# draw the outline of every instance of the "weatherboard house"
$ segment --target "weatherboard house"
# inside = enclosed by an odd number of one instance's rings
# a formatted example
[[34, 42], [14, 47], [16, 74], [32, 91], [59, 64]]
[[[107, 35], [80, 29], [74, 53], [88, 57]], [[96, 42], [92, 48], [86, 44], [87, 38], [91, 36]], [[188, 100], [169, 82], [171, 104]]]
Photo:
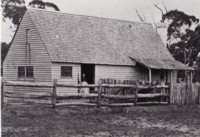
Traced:
[[[44, 82], [52, 82], [54, 78], [61, 83], [76, 84], [82, 80], [82, 76], [85, 75], [86, 81], [90, 84], [98, 83], [98, 79], [103, 79], [110, 78], [120, 80], [144, 80], [148, 81], [159, 80], [162, 74], [164, 77], [165, 81], [176, 82], [177, 70], [192, 70], [192, 68], [188, 67], [174, 59], [166, 47], [162, 42], [159, 36], [151, 24], [104, 18], [70, 14], [36, 9], [28, 9], [22, 19], [13, 39], [8, 53], [3, 64], [3, 74], [4, 80], [15, 81]], [[15, 88], [11, 90], [40, 90], [35, 87], [6, 87], [9, 88]], [[68, 90], [60, 87], [57, 92], [64, 93], [73, 93], [79, 91], [75, 89]]]

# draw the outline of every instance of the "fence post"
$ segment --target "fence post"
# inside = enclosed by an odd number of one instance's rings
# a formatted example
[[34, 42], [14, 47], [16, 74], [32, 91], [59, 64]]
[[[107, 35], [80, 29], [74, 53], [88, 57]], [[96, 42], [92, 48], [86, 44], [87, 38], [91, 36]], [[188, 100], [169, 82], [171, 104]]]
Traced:
[[52, 97], [52, 104], [54, 109], [56, 106], [56, 100], [57, 94], [56, 96], [57, 84], [57, 79], [54, 79], [53, 82]]
[[134, 106], [138, 105], [137, 104], [138, 96], [138, 92], [139, 88], [138, 87], [138, 83], [136, 83], [136, 89], [134, 93], [135, 97], [134, 102]]
[[171, 100], [170, 102], [171, 92], [171, 88], [172, 84], [170, 83], [168, 83], [168, 87], [169, 86], [166, 90], [168, 91], [167, 94], [168, 94], [167, 101], [168, 105], [170, 105]]
[[100, 108], [101, 106], [101, 101], [102, 87], [102, 83], [100, 79], [99, 81], [98, 94], [97, 107]]
[[4, 86], [5, 82], [4, 84], [3, 79], [1, 79], [1, 108], [3, 111], [4, 103]]

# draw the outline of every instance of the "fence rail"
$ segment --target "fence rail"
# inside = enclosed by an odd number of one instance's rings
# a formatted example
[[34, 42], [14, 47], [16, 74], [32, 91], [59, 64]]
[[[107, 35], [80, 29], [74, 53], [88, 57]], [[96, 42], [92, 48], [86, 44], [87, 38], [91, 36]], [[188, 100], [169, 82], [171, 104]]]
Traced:
[[[18, 93], [14, 92], [6, 91], [2, 93], [4, 99], [4, 97], [11, 98], [17, 98], [40, 99], [44, 99], [49, 98], [53, 107], [54, 108], [60, 106], [82, 105], [83, 106], [87, 105], [90, 106], [95, 106], [99, 107], [104, 106], [131, 106], [135, 105], [152, 104], [170, 104], [168, 103], [175, 104], [181, 104], [176, 100], [184, 100], [183, 99], [183, 97], [180, 99], [179, 94], [179, 86], [176, 87], [167, 85], [151, 85], [147, 86], [139, 85], [133, 85], [134, 83], [128, 84], [130, 85], [120, 84], [102, 84], [101, 82], [98, 84], [85, 85], [77, 84], [68, 84], [58, 83], [56, 79], [52, 82], [46, 83], [33, 83], [27, 82], [9, 81], [5, 81], [4, 80], [2, 89], [4, 90], [4, 86], [9, 86], [30, 87], [34, 87], [51, 88], [52, 93], [42, 93], [38, 95], [36, 94], [31, 94], [31, 92]], [[76, 88], [96, 88], [96, 93], [84, 94], [79, 93], [75, 94], [63, 95], [61, 96], [57, 94], [57, 88], [59, 87]], [[67, 99], [81, 99], [79, 98], [94, 99], [95, 99], [95, 102], [91, 103], [67, 102], [57, 102], [59, 101]], [[129, 94], [122, 93], [124, 94], [108, 94], [104, 91], [111, 89], [113, 89], [111, 90], [118, 89], [129, 90]], [[155, 89], [161, 91], [158, 93], [154, 93], [154, 92], [146, 94], [142, 94], [138, 91], [142, 90], [146, 90], [147, 89], [153, 90]], [[143, 99], [147, 99], [150, 98], [162, 98], [162, 100], [157, 101], [152, 101], [152, 100], [145, 102], [139, 102], [137, 101]], [[196, 92], [194, 92], [196, 98], [197, 97], [199, 98], [197, 99], [192, 99], [190, 100], [194, 100], [199, 103], [200, 101], [199, 102], [200, 91]], [[190, 87], [189, 89], [187, 86], [187, 91], [184, 96], [186, 96], [186, 93], [189, 92]], [[107, 99], [110, 103], [106, 104], [104, 100], [106, 100]], [[198, 84], [198, 91], [200, 86]], [[112, 102], [113, 100], [119, 102]], [[194, 90], [194, 87], [190, 88]], [[181, 93], [185, 91], [181, 90]], [[163, 102], [163, 98], [165, 98], [164, 100]], [[125, 101], [120, 101], [123, 100]]]
[[4, 82], [6, 86], [12, 86], [27, 87], [40, 87], [49, 88], [53, 87], [53, 83], [50, 82], [46, 83], [42, 82], [38, 83], [25, 82], [11, 81], [3, 81], [3, 84]]
[[[28, 87], [50, 87], [50, 88], [54, 86], [54, 83], [50, 82], [42, 82], [36, 83], [20, 81], [21, 82], [17, 81], [3, 81], [3, 83], [7, 86], [11, 86]], [[160, 85], [148, 86], [144, 86], [138, 85], [140, 86], [132, 85], [116, 84], [102, 84], [101, 83], [102, 87], [115, 88], [134, 88], [138, 87], [140, 89], [157, 88], [169, 88], [169, 86], [167, 85], [162, 85], [164, 86]], [[56, 86], [59, 87], [65, 87], [80, 88], [84, 88], [97, 87], [100, 85], [98, 84], [91, 84], [87, 85], [77, 84], [71, 84], [57, 83]]]

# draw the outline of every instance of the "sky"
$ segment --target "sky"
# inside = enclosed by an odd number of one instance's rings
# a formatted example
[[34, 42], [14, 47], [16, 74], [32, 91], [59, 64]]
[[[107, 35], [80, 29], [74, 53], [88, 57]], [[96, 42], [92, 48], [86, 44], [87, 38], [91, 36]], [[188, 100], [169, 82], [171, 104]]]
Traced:
[[[141, 16], [145, 16], [146, 20], [147, 23], [159, 22], [161, 18], [161, 13], [158, 9], [154, 7], [154, 3], [160, 7], [164, 10], [163, 2], [165, 4], [168, 10], [172, 10], [177, 9], [181, 11], [184, 11], [186, 14], [193, 15], [200, 19], [200, 0], [42, 0], [45, 1], [52, 2], [58, 6], [62, 12], [74, 14], [86, 15], [93, 16], [110, 18], [115, 19], [128, 20], [130, 21], [141, 22], [136, 13], [136, 9], [137, 10]], [[10, 29], [11, 22], [8, 19], [7, 22], [2, 22], [1, 25], [1, 31], [2, 35], [1, 40], [5, 42], [10, 42], [14, 33], [12, 29]], [[29, 0], [25, 0], [27, 4], [31, 1]]]

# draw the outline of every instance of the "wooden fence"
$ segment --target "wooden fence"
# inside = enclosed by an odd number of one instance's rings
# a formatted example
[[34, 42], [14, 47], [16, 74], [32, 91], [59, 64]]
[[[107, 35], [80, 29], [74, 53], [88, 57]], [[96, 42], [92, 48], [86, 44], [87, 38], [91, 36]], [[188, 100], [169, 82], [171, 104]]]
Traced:
[[15, 89], [17, 87], [21, 87], [28, 88], [26, 87], [37, 88], [47, 88], [51, 89], [49, 91], [52, 89], [53, 85], [52, 83], [33, 83], [27, 82], [9, 81], [6, 81], [2, 82], [2, 97], [1, 95], [2, 101], [2, 107], [5, 102], [12, 103], [36, 103], [45, 104], [49, 105], [51, 103], [50, 101], [52, 97], [52, 96], [51, 92], [41, 91], [20, 90], [17, 92], [14, 90], [10, 90], [6, 90], [6, 87], [13, 87], [13, 89]]
[[182, 105], [186, 105], [199, 104], [200, 102], [200, 83], [173, 83], [171, 86], [170, 91], [171, 89], [170, 96], [170, 104]]
[[[106, 106], [130, 106], [148, 104], [169, 104], [169, 86], [163, 86], [159, 85], [149, 86], [139, 85], [135, 83], [129, 83], [129, 85], [121, 84], [103, 84], [102, 80], [99, 84], [88, 85], [84, 85], [84, 86], [80, 84], [73, 85], [57, 83], [57, 80], [54, 80], [53, 83], [31, 83], [27, 82], [7, 81], [3, 82], [2, 90], [4, 94], [3, 98], [5, 97], [9, 98], [26, 99], [24, 98], [36, 100], [41, 99], [46, 99], [51, 100], [51, 105], [52, 103], [53, 108], [60, 106], [78, 105], [97, 106], [97, 107]], [[21, 93], [10, 91], [5, 91], [4, 93], [4, 86], [30, 87], [51, 88], [51, 93], [34, 94], [33, 95], [31, 91], [28, 91]], [[61, 95], [57, 95], [57, 87], [78, 88], [95, 88], [96, 92], [88, 94], [81, 94], [81, 93], [65, 95], [59, 96]], [[76, 99], [80, 99], [78, 98], [84, 98], [92, 100], [96, 100], [91, 103], [92, 102], [60, 102], [60, 100]], [[160, 100], [147, 101], [143, 102], [137, 100], [144, 99], [148, 99], [151, 98], [161, 98], [161, 100]], [[138, 93], [142, 90], [147, 90], [147, 89], [151, 91], [151, 92], [144, 94], [143, 94]]]

